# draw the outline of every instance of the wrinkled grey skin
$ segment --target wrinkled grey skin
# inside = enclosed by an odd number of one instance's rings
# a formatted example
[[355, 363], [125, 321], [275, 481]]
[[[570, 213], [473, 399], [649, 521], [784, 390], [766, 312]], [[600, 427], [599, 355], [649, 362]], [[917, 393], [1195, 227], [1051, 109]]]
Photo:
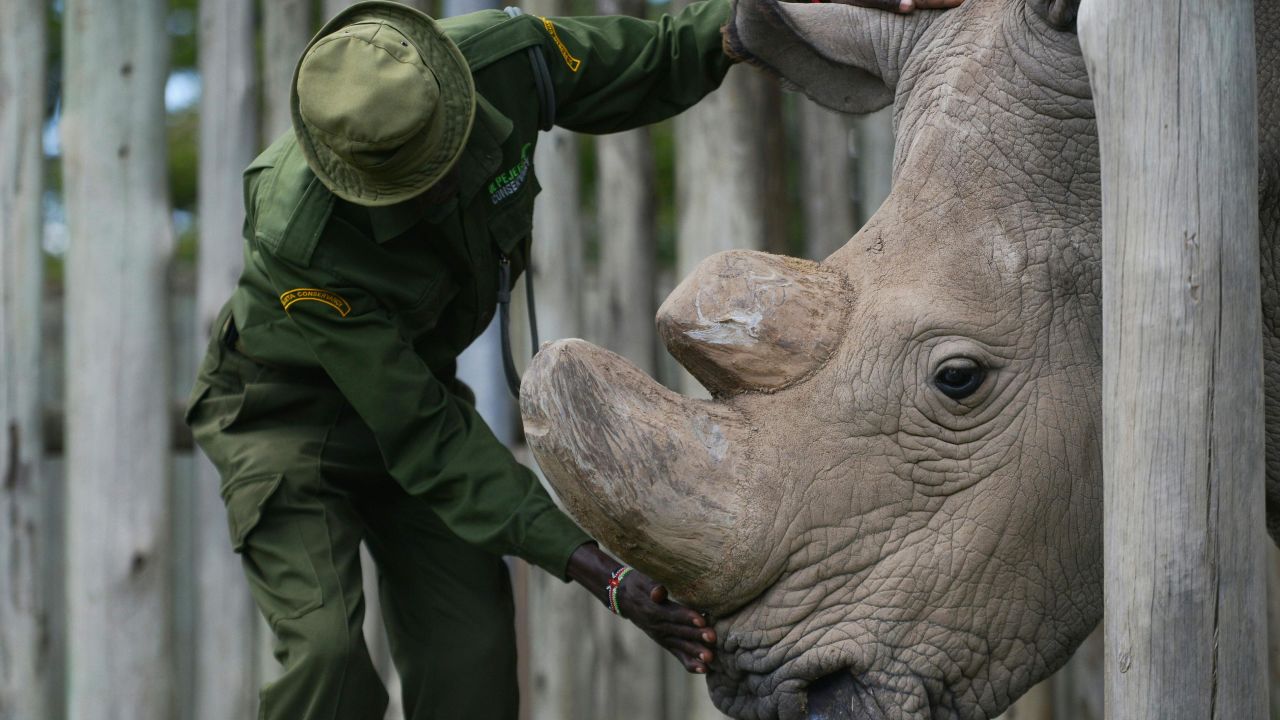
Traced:
[[[708, 682], [715, 702], [725, 713], [742, 718], [798, 717], [808, 682], [840, 671], [856, 680], [852, 718], [991, 718], [1064, 661], [1101, 618], [1101, 309], [1099, 160], [1088, 81], [1076, 37], [1055, 29], [1021, 0], [970, 0], [958, 10], [899, 19], [833, 7], [821, 26], [836, 26], [836, 14], [883, 27], [858, 36], [866, 68], [894, 88], [897, 140], [894, 192], [868, 225], [826, 263], [844, 268], [854, 297], [847, 341], [813, 382], [786, 392], [742, 399], [751, 416], [788, 418], [776, 443], [787, 492], [775, 531], [787, 560], [779, 577], [758, 599], [718, 623], [723, 656]], [[979, 358], [992, 369], [984, 389], [961, 404], [951, 401], [927, 381], [949, 358]]]
[[[716, 705], [734, 718], [798, 719], [835, 696], [840, 718], [991, 718], [1063, 664], [1102, 617], [1100, 180], [1097, 137], [1087, 76], [1075, 33], [1049, 25], [1067, 3], [1044, 0], [968, 0], [960, 9], [904, 17], [836, 5], [793, 5], [785, 23], [770, 0], [738, 0], [729, 45], [745, 59], [781, 73], [810, 96], [846, 112], [866, 112], [893, 101], [897, 130], [894, 190], [883, 207], [847, 245], [822, 264], [846, 280], [846, 333], [827, 363], [804, 380], [773, 393], [751, 392], [717, 399], [751, 426], [749, 463], [769, 484], [737, 489], [750, 499], [752, 538], [733, 543], [736, 567], [748, 567], [714, 621], [721, 647], [707, 682]], [[1280, 227], [1276, 65], [1280, 10], [1258, 0], [1262, 100], [1263, 248], [1267, 362], [1269, 500], [1280, 463], [1280, 294], [1272, 248]], [[977, 359], [990, 370], [978, 393], [960, 402], [947, 398], [929, 379], [956, 358]], [[837, 690], [810, 704], [814, 682]]]
[[[722, 660], [709, 682], [718, 707], [738, 718], [796, 717], [807, 681], [837, 672], [853, 677], [850, 718], [983, 718], [996, 716], [1021, 694], [1062, 665], [1100, 619], [1102, 610], [1100, 425], [1101, 343], [1100, 198], [1098, 147], [1087, 75], [1075, 34], [1049, 26], [1051, 8], [1031, 0], [969, 0], [961, 9], [903, 19], [833, 8], [813, 26], [828, 51], [847, 33], [846, 56], [893, 88], [897, 135], [894, 192], [868, 225], [828, 262], [847, 271], [855, 297], [849, 340], [810, 386], [758, 399], [751, 415], [801, 421], [778, 441], [779, 467], [800, 469], [782, 484], [791, 488], [775, 532], [787, 557], [784, 571], [760, 597], [717, 624], [723, 643]], [[1264, 262], [1270, 418], [1280, 406], [1280, 300], [1272, 264], [1280, 213], [1276, 192], [1276, 11], [1273, 3], [1258, 2], [1262, 105]], [[920, 380], [953, 354], [986, 359], [995, 371], [987, 390], [958, 406]], [[830, 76], [806, 73], [790, 80], [821, 98]], [[1268, 446], [1270, 477], [1280, 471], [1280, 445], [1272, 422]], [[870, 32], [841, 27], [845, 21], [880, 25]], [[747, 59], [763, 60], [740, 44]]]

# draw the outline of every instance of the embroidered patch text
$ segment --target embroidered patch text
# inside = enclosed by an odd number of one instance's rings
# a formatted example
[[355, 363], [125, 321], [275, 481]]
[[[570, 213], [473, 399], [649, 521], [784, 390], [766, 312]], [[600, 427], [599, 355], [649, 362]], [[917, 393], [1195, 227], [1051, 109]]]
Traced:
[[523, 185], [527, 179], [531, 165], [530, 153], [532, 149], [532, 144], [527, 143], [522, 147], [520, 160], [513, 167], [499, 175], [490, 182], [487, 189], [490, 195], [492, 204], [496, 205], [516, 193]]
[[542, 16], [541, 20], [545, 28], [555, 43], [571, 72], [577, 73], [581, 65], [581, 61], [573, 56], [563, 42], [559, 37], [555, 27], [551, 21]]
[[337, 293], [321, 289], [311, 288], [296, 288], [281, 294], [280, 300], [286, 312], [293, 305], [299, 302], [308, 301], [318, 302], [329, 306], [337, 310], [342, 317], [346, 317], [351, 311], [351, 307], [347, 300]]

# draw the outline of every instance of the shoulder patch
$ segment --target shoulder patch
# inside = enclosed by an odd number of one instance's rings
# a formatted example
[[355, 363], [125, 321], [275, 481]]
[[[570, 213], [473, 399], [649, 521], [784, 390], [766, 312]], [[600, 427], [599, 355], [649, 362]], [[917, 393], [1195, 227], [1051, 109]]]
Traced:
[[280, 295], [280, 301], [283, 307], [287, 312], [295, 303], [309, 301], [318, 302], [329, 306], [336, 310], [344, 318], [351, 312], [351, 307], [347, 300], [337, 293], [317, 288], [295, 288]]
[[550, 36], [559, 50], [566, 64], [572, 72], [576, 73], [582, 64], [581, 60], [574, 57], [559, 36], [557, 31], [553, 23], [545, 17], [539, 17], [546, 31]]

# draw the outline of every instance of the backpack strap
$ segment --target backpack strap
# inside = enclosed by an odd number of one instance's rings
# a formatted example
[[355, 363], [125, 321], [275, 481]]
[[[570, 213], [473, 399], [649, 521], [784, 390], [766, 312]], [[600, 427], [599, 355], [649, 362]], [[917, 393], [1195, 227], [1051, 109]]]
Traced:
[[[543, 49], [540, 43], [526, 47], [529, 56], [537, 90], [540, 108], [539, 117], [539, 130], [548, 131], [554, 126], [555, 118], [556, 101], [554, 87]], [[511, 6], [504, 8], [504, 12], [510, 17], [514, 18], [523, 14], [519, 7]]]

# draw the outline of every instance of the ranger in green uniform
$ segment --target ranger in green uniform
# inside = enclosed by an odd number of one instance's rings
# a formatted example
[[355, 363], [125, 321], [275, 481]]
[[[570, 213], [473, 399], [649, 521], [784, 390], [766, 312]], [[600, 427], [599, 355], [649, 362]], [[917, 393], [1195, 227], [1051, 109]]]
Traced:
[[717, 87], [731, 64], [720, 44], [728, 1], [708, 0], [654, 22], [624, 17], [546, 18], [487, 11], [439, 22], [390, 1], [359, 3], [332, 19], [309, 45], [296, 70], [292, 98], [294, 130], [277, 140], [245, 171], [245, 270], [218, 320], [186, 414], [198, 442], [220, 470], [233, 549], [241, 554], [253, 596], [275, 634], [283, 675], [262, 691], [260, 717], [281, 720], [382, 718], [387, 699], [361, 636], [363, 603], [358, 545], [364, 540], [378, 565], [383, 610], [408, 717], [492, 720], [515, 717], [517, 709], [512, 595], [502, 554], [518, 555], [559, 577], [578, 581], [676, 655], [692, 672], [705, 672], [716, 638], [699, 614], [667, 600], [663, 588], [609, 558], [553, 504], [530, 470], [520, 465], [478, 416], [469, 390], [455, 378], [455, 359], [490, 322], [500, 290], [526, 266], [537, 180], [531, 161], [538, 131], [554, 123], [580, 132], [610, 133], [669, 118]]

